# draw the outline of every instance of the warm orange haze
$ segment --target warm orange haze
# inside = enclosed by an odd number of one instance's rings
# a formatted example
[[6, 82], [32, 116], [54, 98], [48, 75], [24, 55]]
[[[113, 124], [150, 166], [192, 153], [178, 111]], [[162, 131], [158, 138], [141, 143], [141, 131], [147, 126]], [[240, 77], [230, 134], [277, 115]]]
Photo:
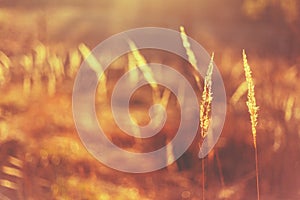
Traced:
[[[219, 1], [215, 0], [163, 1], [156, 0], [143, 2], [135, 0], [124, 1], [82, 0], [45, 1], [29, 0], [0, 0], [0, 196], [1, 200], [49, 199], [108, 200], [197, 199], [246, 199], [277, 200], [281, 199], [300, 200], [300, 87], [298, 83], [300, 75], [300, 3], [296, 0], [237, 0]], [[155, 81], [151, 67], [146, 63], [160, 63], [172, 67], [185, 76], [196, 93], [199, 104], [199, 119], [198, 132], [189, 149], [174, 163], [157, 171], [146, 173], [124, 173], [108, 167], [100, 162], [88, 152], [78, 134], [73, 120], [72, 105], [73, 84], [81, 64], [87, 57], [88, 64], [94, 71], [102, 67], [99, 61], [109, 55], [103, 55], [99, 58], [91, 53], [98, 44], [114, 34], [138, 27], [161, 27], [177, 30], [180, 37], [180, 46], [187, 56], [188, 60], [166, 51], [151, 49], [138, 50], [134, 38], [127, 39], [131, 51], [115, 60], [100, 78], [95, 99], [98, 121], [109, 140], [121, 148], [131, 152], [145, 153], [162, 148], [173, 139], [180, 124], [181, 114], [178, 99], [185, 100], [184, 91], [178, 87], [178, 96]], [[149, 83], [135, 91], [130, 100], [131, 122], [144, 127], [151, 120], [147, 110], [154, 104], [161, 104], [167, 114], [166, 122], [158, 134], [149, 138], [140, 138], [141, 131], [132, 126], [132, 136], [125, 134], [116, 123], [112, 114], [110, 102], [115, 85], [122, 75], [133, 69], [138, 69], [142, 77]], [[215, 123], [211, 117], [215, 98], [213, 77], [216, 65], [222, 76], [226, 91], [227, 114], [221, 136], [212, 151], [204, 159], [199, 159], [198, 155], [202, 142], [212, 136], [209, 127]], [[206, 49], [211, 58], [206, 68], [203, 78], [197, 70], [199, 63], [187, 36], [192, 37]], [[137, 84], [140, 76], [134, 71], [129, 76], [130, 83]], [[174, 157], [172, 146], [166, 150], [166, 162]], [[159, 124], [163, 118], [157, 117], [153, 123]], [[87, 118], [86, 127], [91, 122]]]

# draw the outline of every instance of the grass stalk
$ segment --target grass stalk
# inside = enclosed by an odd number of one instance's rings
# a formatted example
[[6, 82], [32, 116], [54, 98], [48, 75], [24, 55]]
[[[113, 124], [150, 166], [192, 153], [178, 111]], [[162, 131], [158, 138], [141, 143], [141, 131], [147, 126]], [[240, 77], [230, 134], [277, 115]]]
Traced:
[[134, 70], [137, 66], [136, 67], [136, 62], [134, 57], [131, 52], [130, 54], [129, 52], [128, 57], [128, 71], [133, 70], [129, 75], [130, 82], [134, 85], [136, 85], [138, 82], [138, 71], [134, 71]]
[[77, 49], [73, 49], [68, 52], [69, 62], [69, 68], [67, 72], [67, 74], [70, 78], [74, 78], [78, 69], [81, 64], [81, 59], [82, 61], [80, 53]]
[[103, 70], [103, 68], [91, 51], [85, 44], [81, 43], [78, 47], [79, 51], [82, 55], [83, 57], [89, 65], [91, 69], [95, 72], [98, 78], [99, 85], [97, 89], [97, 94], [98, 92], [99, 96], [104, 96], [106, 101], [107, 97], [107, 79], [106, 75]]
[[205, 138], [206, 137], [208, 133], [208, 129], [210, 124], [210, 115], [212, 99], [212, 87], [211, 89], [212, 83], [212, 77], [213, 65], [214, 53], [212, 53], [211, 59], [208, 68], [207, 73], [205, 77], [204, 84], [204, 90], [203, 90], [201, 103], [200, 110], [200, 120], [201, 134], [202, 138]]
[[215, 150], [215, 153], [217, 164], [220, 177], [220, 179], [222, 187], [226, 186], [225, 185], [224, 177], [222, 169], [222, 167], [219, 155], [218, 150]]
[[[214, 57], [214, 53], [212, 53], [211, 59], [208, 67], [206, 75], [204, 81], [204, 86], [200, 108], [200, 126], [202, 139], [206, 137], [208, 133], [208, 129], [210, 124], [210, 115], [212, 99], [212, 87], [211, 89], [212, 83], [212, 79], [213, 65], [214, 67], [213, 61]], [[202, 199], [204, 200], [205, 198], [205, 158], [203, 158], [202, 161]]]
[[137, 67], [140, 69], [144, 77], [149, 84], [152, 89], [153, 93], [153, 101], [156, 103], [160, 102], [160, 93], [158, 85], [154, 77], [153, 73], [151, 69], [148, 65], [146, 60], [142, 54], [141, 54], [133, 41], [129, 40], [128, 43], [132, 52], [132, 54], [135, 59]]
[[32, 86], [31, 82], [32, 78], [33, 64], [33, 59], [32, 55], [23, 55], [20, 62], [23, 67], [25, 72], [24, 71], [23, 88], [23, 92], [25, 96], [29, 96], [29, 95], [31, 91]]
[[186, 53], [188, 57], [188, 59], [194, 70], [193, 72], [193, 76], [196, 82], [198, 88], [200, 89], [201, 87], [201, 83], [199, 75], [197, 74], [198, 70], [197, 65], [197, 61], [194, 53], [191, 48], [191, 46], [188, 40], [188, 37], [185, 31], [183, 26], [180, 26], [180, 33], [183, 45], [186, 51]]
[[201, 161], [202, 167], [202, 200], [205, 200], [205, 159], [204, 157]]
[[259, 200], [260, 199], [259, 180], [258, 159], [257, 142], [256, 135], [257, 137], [257, 132], [256, 130], [258, 114], [257, 113], [258, 109], [259, 109], [256, 103], [255, 93], [254, 88], [254, 84], [252, 76], [252, 72], [248, 63], [247, 58], [245, 51], [244, 49], [243, 52], [243, 61], [245, 74], [246, 80], [248, 84], [248, 93], [247, 97], [248, 99], [246, 103], [248, 108], [249, 114], [250, 112], [251, 127], [253, 138], [253, 142], [255, 153], [255, 159], [256, 175], [256, 179], [257, 199]]

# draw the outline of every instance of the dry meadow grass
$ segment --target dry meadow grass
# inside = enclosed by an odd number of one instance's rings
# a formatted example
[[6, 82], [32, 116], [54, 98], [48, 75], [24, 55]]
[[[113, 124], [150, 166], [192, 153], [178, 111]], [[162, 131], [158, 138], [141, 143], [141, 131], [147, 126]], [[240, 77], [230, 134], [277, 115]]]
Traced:
[[[74, 2], [74, 6], [66, 1], [64, 7], [58, 9], [51, 3], [39, 4], [33, 1], [27, 4], [21, 3], [16, 6], [4, 0], [0, 12], [0, 167], [0, 199], [133, 199], [236, 199], [299, 199], [300, 195], [300, 141], [299, 60], [298, 16], [299, 6], [296, 1], [291, 0], [286, 4], [275, 1], [262, 0], [260, 5], [247, 0], [242, 3], [232, 0], [230, 6], [219, 9], [215, 2], [203, 1], [198, 11], [198, 2], [193, 0], [190, 5], [185, 5], [192, 11], [178, 11], [183, 4], [169, 3], [171, 8], [168, 13], [168, 20], [175, 22], [169, 26], [163, 17], [165, 12], [164, 3], [146, 3], [144, 7], [136, 2], [131, 5], [129, 14], [124, 13], [123, 3], [107, 4], [101, 3], [85, 8], [81, 1]], [[120, 58], [112, 64], [100, 81], [102, 86], [97, 88], [100, 98], [96, 99], [96, 107], [106, 104], [104, 111], [97, 113], [99, 122], [103, 126], [109, 138], [116, 144], [130, 151], [149, 151], [160, 147], [173, 137], [180, 119], [178, 115], [179, 111], [174, 94], [158, 85], [154, 84], [142, 88], [134, 94], [132, 106], [132, 116], [136, 123], [145, 125], [148, 121], [147, 108], [154, 102], [162, 103], [171, 117], [156, 138], [146, 141], [124, 136], [113, 121], [109, 108], [103, 99], [109, 100], [114, 84], [124, 72], [147, 62], [157, 61], [173, 67], [184, 74], [197, 92], [199, 102], [203, 102], [206, 107], [201, 107], [199, 132], [192, 146], [178, 161], [167, 168], [155, 172], [143, 174], [129, 174], [118, 172], [103, 165], [90, 155], [81, 142], [75, 129], [72, 113], [72, 89], [77, 70], [83, 60], [97, 43], [114, 33], [137, 26], [148, 26], [153, 25], [164, 26], [176, 29], [183, 24], [188, 34], [205, 45], [210, 52], [215, 52], [212, 59], [218, 67], [223, 77], [227, 95], [227, 115], [221, 137], [213, 151], [203, 160], [198, 159], [199, 142], [208, 134], [210, 103], [214, 100], [209, 87], [215, 83], [210, 82], [211, 71], [202, 79], [194, 70], [197, 63], [188, 44], [183, 27], [181, 29], [183, 44], [189, 56], [190, 64], [164, 52], [135, 51], [135, 43], [130, 43], [133, 52]], [[153, 83], [150, 68], [144, 67], [139, 70]], [[215, 15], [210, 14], [213, 7], [225, 17], [221, 24]], [[130, 19], [135, 19], [147, 10], [150, 14], [142, 20], [137, 20], [129, 24]], [[95, 28], [91, 21], [101, 18], [102, 29]], [[119, 21], [121, 14], [126, 15], [124, 24]], [[104, 9], [99, 15], [97, 8], [107, 8], [112, 14]], [[95, 58], [90, 65], [99, 67]], [[175, 10], [184, 16], [178, 20]], [[241, 57], [241, 52], [244, 47], [247, 51], [247, 60], [245, 52]], [[268, 35], [268, 30], [274, 31], [277, 35]], [[158, 15], [151, 14], [151, 10], [158, 10]], [[206, 20], [211, 23], [212, 27], [205, 25]], [[240, 8], [238, 13], [233, 12], [234, 8]], [[136, 82], [136, 76], [132, 75], [131, 80]], [[104, 23], [107, 16], [110, 24]], [[77, 30], [72, 28], [77, 21]], [[236, 32], [230, 32], [229, 28], [234, 28]], [[264, 28], [270, 22], [273, 26]], [[146, 94], [151, 98], [143, 99]], [[250, 29], [258, 30], [249, 33]], [[65, 30], [70, 30], [68, 36]], [[257, 104], [259, 109], [257, 118]]]

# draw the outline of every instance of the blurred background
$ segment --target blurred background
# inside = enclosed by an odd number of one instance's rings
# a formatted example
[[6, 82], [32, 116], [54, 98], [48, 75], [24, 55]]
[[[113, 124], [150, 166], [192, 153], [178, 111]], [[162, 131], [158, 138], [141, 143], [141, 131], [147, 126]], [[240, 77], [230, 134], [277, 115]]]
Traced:
[[[73, 83], [76, 72], [84, 56], [79, 48], [80, 44], [92, 49], [100, 42], [112, 35], [133, 28], [150, 26], [169, 28], [177, 31], [181, 25], [185, 27], [187, 34], [196, 40], [210, 53], [215, 52], [215, 62], [223, 77], [227, 95], [228, 104], [226, 121], [221, 137], [214, 150], [205, 159], [206, 168], [205, 199], [256, 199], [255, 172], [255, 164], [250, 122], [246, 104], [246, 96], [242, 58], [242, 49], [246, 50], [249, 63], [252, 68], [259, 114], [257, 132], [261, 199], [300, 199], [300, 87], [297, 81], [299, 77], [300, 49], [300, 4], [298, 0], [229, 0], [225, 1], [209, 0], [174, 1], [168, 0], [139, 1], [67, 0], [40, 1], [36, 0], [0, 0], [0, 174], [0, 199], [173, 199], [202, 199], [201, 160], [196, 157], [198, 140], [179, 161], [165, 169], [145, 174], [128, 174], [115, 171], [101, 164], [87, 152], [78, 137], [72, 117], [71, 100]], [[142, 51], [148, 61], [160, 61], [164, 64], [180, 69], [188, 64], [172, 55], [148, 53]], [[108, 91], [128, 66], [126, 58], [121, 58], [108, 69]], [[99, 120], [103, 119], [109, 132], [116, 135], [111, 139], [120, 146], [134, 146], [135, 141], [130, 138], [114, 139], [119, 131], [115, 126], [111, 126], [110, 115], [100, 113]], [[159, 141], [150, 143], [160, 146], [165, 144], [165, 135], [171, 135], [177, 127], [175, 116], [174, 121], [166, 124]], [[171, 97], [170, 110], [175, 104], [175, 97]]]

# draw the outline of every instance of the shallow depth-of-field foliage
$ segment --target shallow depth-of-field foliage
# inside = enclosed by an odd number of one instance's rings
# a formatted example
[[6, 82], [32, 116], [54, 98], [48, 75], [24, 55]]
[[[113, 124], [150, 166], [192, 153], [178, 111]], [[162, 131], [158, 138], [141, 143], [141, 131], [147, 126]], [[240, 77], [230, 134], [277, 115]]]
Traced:
[[[299, 6], [297, 0], [279, 1], [264, 0], [258, 1], [246, 0], [242, 1], [230, 0], [227, 6], [219, 1], [200, 1], [192, 0], [189, 5], [167, 1], [154, 1], [142, 4], [137, 1], [112, 1], [108, 3], [101, 1], [92, 1], [88, 4], [78, 0], [73, 2], [64, 0], [59, 7], [56, 1], [39, 2], [34, 0], [26, 2], [17, 0], [0, 2], [0, 103], [0, 199], [145, 199], [202, 199], [205, 190], [205, 199], [257, 199], [257, 179], [259, 179], [260, 199], [300, 199], [300, 111], [299, 60]], [[161, 26], [177, 30], [183, 24], [187, 33], [214, 54], [213, 58], [223, 77], [227, 95], [227, 115], [222, 134], [214, 150], [203, 160], [198, 159], [198, 144], [206, 135], [199, 128], [199, 133], [191, 147], [177, 162], [166, 168], [155, 172], [143, 174], [130, 174], [118, 172], [103, 165], [87, 152], [76, 131], [72, 114], [72, 89], [77, 70], [83, 60], [98, 43], [115, 33], [139, 26]], [[109, 67], [97, 91], [96, 108], [105, 108], [97, 113], [99, 122], [104, 128], [108, 137], [116, 144], [125, 149], [133, 151], [147, 151], [156, 149], [164, 145], [171, 138], [178, 127], [179, 113], [175, 96], [160, 86], [141, 87], [133, 96], [131, 111], [139, 124], [146, 124], [149, 119], [147, 109], [158, 96], [152, 95], [156, 89], [162, 97], [159, 101], [165, 105], [169, 117], [165, 126], [155, 139], [147, 142], [124, 136], [114, 123], [109, 108], [108, 103], [113, 87], [119, 77], [138, 62], [140, 56], [149, 62], [157, 62], [173, 67], [185, 75], [194, 87], [200, 102], [206, 100], [201, 87], [205, 86], [203, 78], [199, 78], [198, 82], [192, 65], [178, 58], [174, 55], [159, 51], [144, 50], [122, 56]], [[252, 72], [251, 81], [245, 79], [245, 56], [243, 62], [242, 49], [246, 49], [248, 62]], [[251, 97], [252, 83], [255, 87], [255, 105]], [[259, 106], [256, 127], [256, 106]], [[123, 8], [129, 4], [128, 10]]]

